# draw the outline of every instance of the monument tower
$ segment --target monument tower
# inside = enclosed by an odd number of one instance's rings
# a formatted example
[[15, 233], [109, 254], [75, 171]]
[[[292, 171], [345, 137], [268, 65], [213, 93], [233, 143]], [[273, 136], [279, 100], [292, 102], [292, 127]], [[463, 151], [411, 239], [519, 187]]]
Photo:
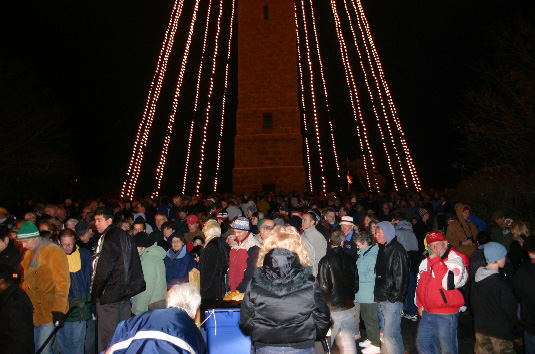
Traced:
[[298, 88], [294, 4], [293, 0], [238, 0], [238, 106], [236, 114], [236, 133], [234, 146], [235, 162], [233, 173], [233, 192], [238, 193], [265, 190], [297, 190], [303, 192], [305, 188], [305, 171], [303, 166], [302, 141], [300, 122], [300, 110], [298, 104]]

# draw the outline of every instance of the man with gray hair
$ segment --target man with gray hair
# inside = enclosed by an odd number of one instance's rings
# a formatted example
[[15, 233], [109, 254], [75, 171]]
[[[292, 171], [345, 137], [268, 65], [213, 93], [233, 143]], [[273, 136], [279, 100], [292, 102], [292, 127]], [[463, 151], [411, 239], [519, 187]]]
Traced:
[[122, 322], [118, 325], [107, 349], [104, 354], [119, 353], [123, 354], [144, 353], [156, 353], [201, 354], [205, 352], [206, 344], [193, 319], [196, 314], [201, 302], [201, 297], [197, 288], [188, 282], [171, 287], [168, 291], [166, 300], [167, 308], [145, 312]]

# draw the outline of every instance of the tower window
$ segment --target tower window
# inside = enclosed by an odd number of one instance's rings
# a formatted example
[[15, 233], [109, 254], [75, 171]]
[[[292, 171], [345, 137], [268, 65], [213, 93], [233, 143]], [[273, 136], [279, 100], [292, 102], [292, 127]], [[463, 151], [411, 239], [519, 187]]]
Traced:
[[269, 5], [265, 4], [267, 5], [264, 5], [264, 19], [267, 19], [265, 20], [269, 19]]
[[273, 127], [272, 117], [272, 113], [268, 112], [270, 113], [263, 113], [263, 129], [272, 129]]

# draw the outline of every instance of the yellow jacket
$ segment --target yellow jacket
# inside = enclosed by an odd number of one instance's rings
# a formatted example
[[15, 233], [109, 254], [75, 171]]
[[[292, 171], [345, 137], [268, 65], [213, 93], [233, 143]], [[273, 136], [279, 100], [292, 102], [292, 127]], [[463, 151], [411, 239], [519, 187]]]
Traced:
[[36, 326], [52, 322], [52, 311], [65, 313], [69, 310], [68, 297], [70, 285], [70, 276], [67, 257], [64, 251], [55, 244], [51, 243], [40, 248], [37, 257], [37, 267], [29, 267], [34, 253], [31, 251], [26, 251], [21, 263], [24, 273], [24, 278], [21, 287], [29, 296], [34, 308], [33, 319], [34, 325]]

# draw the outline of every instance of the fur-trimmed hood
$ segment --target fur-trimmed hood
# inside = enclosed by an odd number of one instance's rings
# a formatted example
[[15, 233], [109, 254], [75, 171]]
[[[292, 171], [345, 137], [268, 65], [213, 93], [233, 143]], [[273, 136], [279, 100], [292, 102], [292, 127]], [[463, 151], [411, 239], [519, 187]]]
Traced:
[[303, 267], [299, 262], [298, 256], [294, 252], [284, 249], [276, 248], [267, 253], [264, 259], [263, 267], [256, 268], [253, 280], [257, 285], [267, 290], [277, 294], [284, 294], [293, 292], [302, 289], [308, 283], [313, 285], [313, 280], [311, 267]]

